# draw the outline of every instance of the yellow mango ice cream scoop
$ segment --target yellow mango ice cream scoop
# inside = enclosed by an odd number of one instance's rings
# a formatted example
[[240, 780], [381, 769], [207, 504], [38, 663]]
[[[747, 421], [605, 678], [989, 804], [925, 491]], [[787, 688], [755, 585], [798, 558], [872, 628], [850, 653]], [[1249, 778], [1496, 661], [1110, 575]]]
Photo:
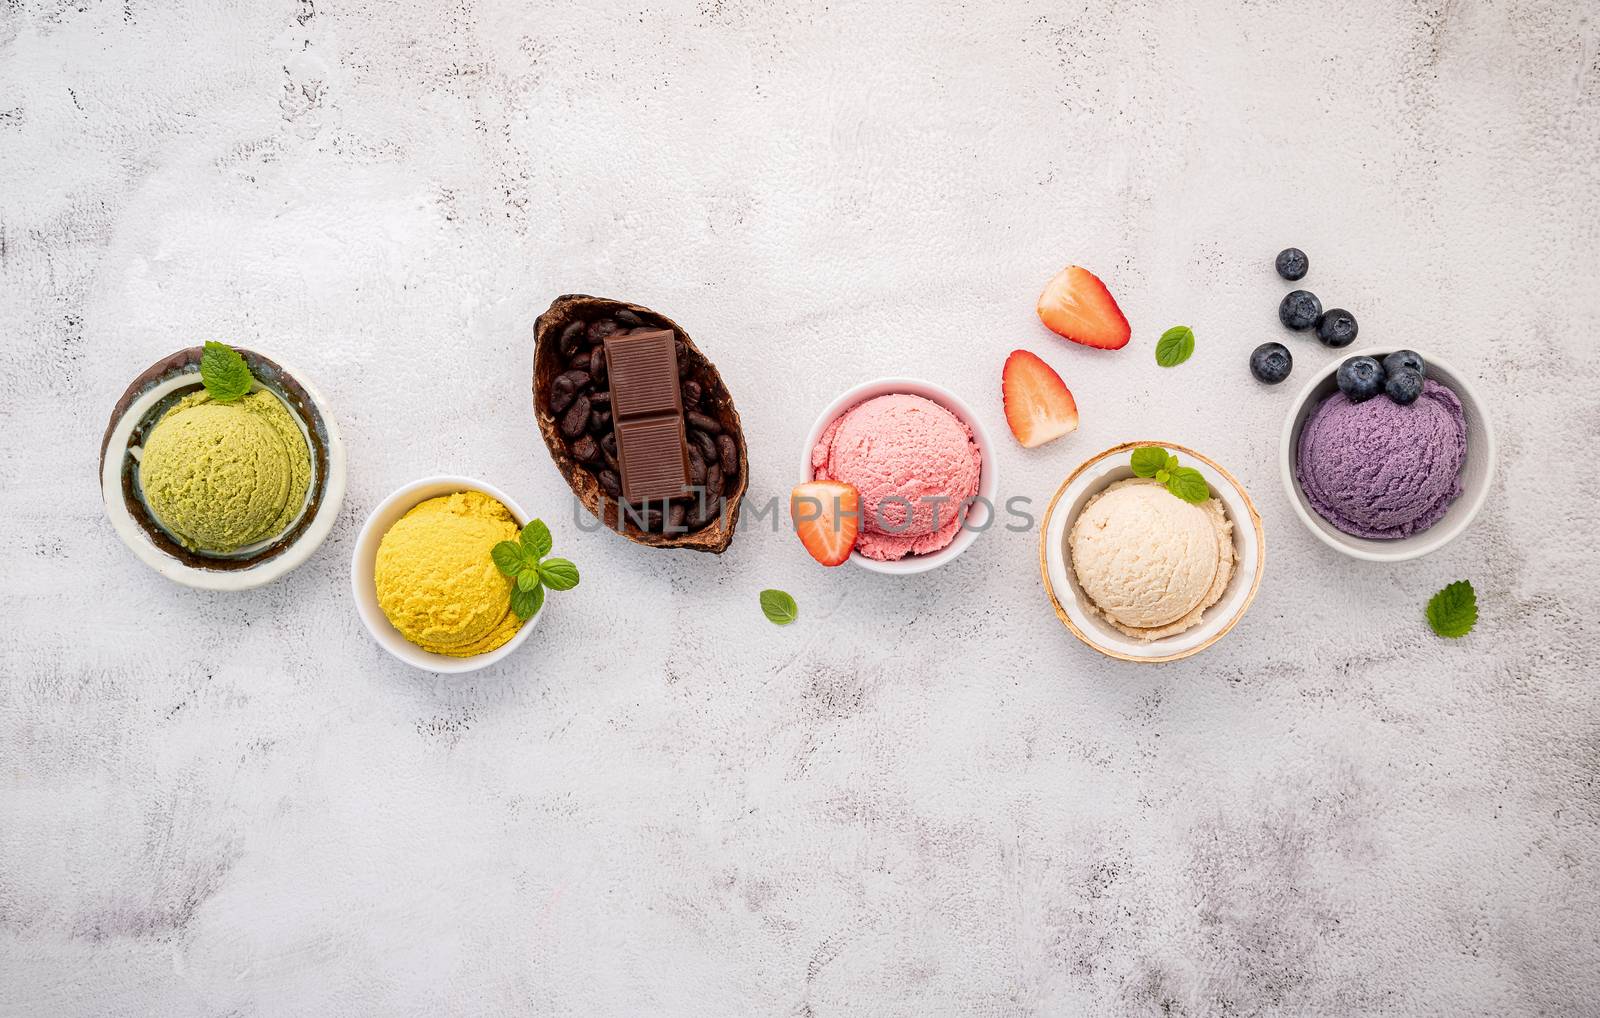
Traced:
[[468, 658], [501, 647], [516, 634], [524, 622], [510, 608], [514, 581], [498, 570], [490, 554], [497, 543], [518, 540], [519, 526], [505, 504], [479, 491], [466, 491], [429, 499], [417, 505], [391, 526], [380, 542], [375, 558], [374, 578], [379, 606], [396, 630], [409, 641], [431, 653]]
[[199, 391], [181, 400], [156, 423], [144, 445], [138, 475], [145, 503], [164, 528], [183, 545], [195, 551], [223, 554], [272, 538], [286, 530], [302, 513], [311, 479], [310, 453], [304, 434], [283, 401], [270, 390], [260, 389], [231, 402], [217, 402], [208, 391]]

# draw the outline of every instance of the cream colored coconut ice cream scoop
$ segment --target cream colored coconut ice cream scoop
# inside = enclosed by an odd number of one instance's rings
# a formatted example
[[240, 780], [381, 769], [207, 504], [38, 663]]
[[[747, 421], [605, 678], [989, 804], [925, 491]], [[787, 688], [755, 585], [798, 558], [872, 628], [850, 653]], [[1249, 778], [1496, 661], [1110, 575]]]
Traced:
[[1120, 631], [1140, 639], [1152, 640], [1181, 633], [1199, 622], [1205, 610], [1219, 600], [1235, 568], [1231, 525], [1218, 498], [1194, 505], [1175, 496], [1153, 479], [1134, 478], [1115, 482], [1089, 500], [1071, 527], [1068, 540], [1074, 572], [1093, 609]]

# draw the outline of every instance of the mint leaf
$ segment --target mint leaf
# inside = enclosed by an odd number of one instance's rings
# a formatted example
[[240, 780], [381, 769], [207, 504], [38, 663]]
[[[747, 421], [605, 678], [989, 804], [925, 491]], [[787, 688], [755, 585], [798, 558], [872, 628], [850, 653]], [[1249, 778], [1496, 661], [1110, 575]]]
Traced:
[[1171, 473], [1168, 469], [1164, 468], [1157, 471], [1154, 478], [1157, 482], [1164, 485], [1170, 480]]
[[1468, 580], [1452, 582], [1434, 595], [1426, 605], [1426, 615], [1432, 629], [1439, 637], [1458, 638], [1465, 636], [1474, 628], [1478, 615], [1475, 589]]
[[577, 567], [567, 559], [553, 558], [538, 564], [537, 568], [538, 574], [544, 583], [554, 590], [563, 591], [575, 587], [579, 582], [579, 573]]
[[537, 586], [529, 591], [524, 591], [519, 586], [513, 589], [510, 599], [511, 610], [521, 619], [527, 620], [537, 613], [542, 606], [544, 599], [544, 586]]
[[1159, 339], [1156, 349], [1156, 360], [1159, 366], [1166, 367], [1176, 366], [1187, 360], [1194, 353], [1195, 341], [1193, 330], [1186, 326], [1174, 326], [1166, 331]]
[[521, 529], [516, 541], [503, 541], [492, 547], [491, 556], [500, 572], [515, 580], [510, 597], [512, 611], [520, 618], [526, 620], [538, 612], [544, 603], [546, 589], [569, 590], [579, 584], [578, 568], [571, 561], [561, 558], [541, 559], [550, 552], [553, 542], [550, 530], [542, 520], [534, 519]]
[[523, 528], [520, 535], [520, 540], [523, 547], [533, 554], [531, 558], [535, 561], [549, 554], [553, 545], [552, 535], [547, 525], [541, 519], [534, 519]]
[[1204, 503], [1210, 496], [1209, 487], [1202, 474], [1196, 469], [1189, 467], [1178, 467], [1171, 471], [1171, 475], [1165, 483], [1168, 491], [1182, 500], [1194, 504]]
[[1179, 465], [1179, 460], [1177, 456], [1169, 453], [1165, 465], [1165, 469], [1168, 471], [1175, 471]]
[[225, 403], [237, 401], [249, 392], [254, 382], [253, 376], [241, 355], [227, 345], [214, 341], [207, 341], [204, 345], [200, 363], [201, 380], [214, 401]]
[[524, 552], [520, 545], [511, 541], [503, 541], [496, 544], [491, 551], [491, 556], [497, 569], [504, 575], [508, 577], [516, 577], [525, 565]]
[[761, 608], [767, 619], [777, 625], [787, 625], [796, 620], [798, 613], [797, 604], [792, 596], [782, 590], [767, 589], [761, 591], [759, 597]]
[[1146, 478], [1154, 477], [1158, 471], [1166, 467], [1168, 455], [1166, 449], [1156, 446], [1145, 446], [1134, 450], [1131, 457], [1131, 466], [1136, 476]]

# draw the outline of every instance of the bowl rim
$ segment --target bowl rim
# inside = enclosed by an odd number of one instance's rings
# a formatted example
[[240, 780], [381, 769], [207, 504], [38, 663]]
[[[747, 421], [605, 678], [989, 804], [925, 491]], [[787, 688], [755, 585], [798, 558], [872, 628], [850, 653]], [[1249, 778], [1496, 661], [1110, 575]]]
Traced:
[[[1078, 465], [1059, 486], [1048, 504], [1040, 521], [1039, 566], [1044, 589], [1058, 619], [1083, 643], [1107, 657], [1136, 664], [1162, 664], [1187, 658], [1211, 647], [1231, 631], [1244, 617], [1258, 592], [1264, 573], [1266, 545], [1262, 518], [1250, 494], [1232, 473], [1210, 458], [1181, 444], [1156, 440], [1136, 440], [1118, 444], [1090, 457]], [[1086, 471], [1110, 457], [1145, 446], [1159, 446], [1201, 462], [1228, 482], [1239, 495], [1248, 512], [1255, 539], [1256, 556], [1255, 569], [1248, 589], [1237, 609], [1214, 634], [1196, 646], [1167, 655], [1145, 657], [1129, 655], [1100, 643], [1076, 624], [1065, 610], [1050, 578], [1048, 552], [1050, 525], [1058, 503], [1070, 486]], [[1241, 521], [1234, 520], [1236, 529]]]
[[462, 674], [480, 670], [507, 657], [523, 644], [545, 614], [543, 610], [524, 623], [510, 640], [493, 650], [468, 657], [456, 657], [429, 652], [406, 639], [390, 622], [378, 604], [375, 587], [362, 581], [371, 575], [381, 535], [374, 533], [379, 518], [405, 501], [405, 511], [431, 498], [459, 491], [475, 490], [498, 500], [509, 509], [521, 528], [532, 518], [516, 500], [494, 485], [466, 475], [436, 474], [420, 478], [395, 489], [370, 510], [353, 543], [350, 568], [351, 592], [357, 614], [375, 643], [397, 660], [420, 670], [442, 674]]
[[[304, 527], [282, 551], [255, 563], [227, 569], [210, 569], [189, 565], [155, 543], [124, 504], [122, 471], [132, 434], [151, 409], [174, 392], [199, 380], [199, 347], [181, 349], [153, 363], [133, 380], [119, 399], [101, 439], [98, 472], [104, 510], [114, 532], [139, 560], [170, 581], [195, 589], [230, 592], [253, 589], [275, 581], [308, 561], [332, 533], [347, 492], [347, 453], [328, 400], [300, 371], [245, 347], [234, 347], [243, 357], [276, 373], [302, 391], [314, 410], [325, 433], [326, 466], [320, 477], [313, 477], [313, 491], [319, 482], [323, 485], [320, 504], [309, 519], [299, 519], [285, 532]], [[257, 382], [284, 402], [302, 428], [309, 430], [314, 426], [270, 384]]]
[[814, 481], [811, 452], [830, 423], [853, 406], [880, 396], [898, 394], [921, 396], [939, 404], [968, 426], [982, 458], [977, 496], [986, 502], [990, 516], [989, 524], [982, 528], [961, 528], [950, 544], [932, 553], [913, 555], [890, 561], [871, 559], [852, 549], [849, 562], [867, 571], [886, 575], [907, 576], [927, 572], [947, 564], [963, 553], [994, 522], [998, 475], [993, 443], [986, 427], [968, 403], [946, 387], [925, 379], [908, 376], [883, 376], [859, 383], [843, 391], [819, 415], [809, 431], [801, 453], [800, 483]]
[[[1349, 557], [1370, 562], [1400, 562], [1419, 558], [1443, 547], [1469, 529], [1486, 502], [1492, 486], [1497, 457], [1497, 441], [1494, 426], [1487, 412], [1487, 404], [1471, 381], [1446, 360], [1414, 347], [1373, 346], [1351, 351], [1319, 368], [1291, 401], [1280, 433], [1279, 454], [1280, 478], [1292, 510], [1303, 526], [1325, 545]], [[1340, 364], [1352, 357], [1369, 356], [1379, 359], [1404, 348], [1420, 353], [1431, 372], [1435, 367], [1446, 377], [1435, 379], [1451, 388], [1463, 402], [1470, 404], [1480, 425], [1478, 435], [1468, 434], [1469, 442], [1481, 442], [1486, 466], [1483, 484], [1474, 492], [1463, 492], [1465, 511], [1447, 527], [1438, 524], [1418, 534], [1382, 541], [1341, 534], [1344, 540], [1327, 532], [1307, 504], [1295, 474], [1295, 453], [1299, 430], [1303, 427], [1302, 414], [1317, 390], [1336, 374]], [[1359, 546], [1345, 540], [1366, 542]], [[1381, 550], [1366, 545], [1383, 545]]]

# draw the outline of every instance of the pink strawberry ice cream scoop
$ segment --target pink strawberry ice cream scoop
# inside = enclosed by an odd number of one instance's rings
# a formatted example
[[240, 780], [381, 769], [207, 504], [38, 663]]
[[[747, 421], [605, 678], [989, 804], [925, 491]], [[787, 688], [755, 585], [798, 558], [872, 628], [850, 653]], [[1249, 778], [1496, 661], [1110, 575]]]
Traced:
[[1439, 521], [1462, 491], [1459, 475], [1466, 453], [1466, 430], [1462, 405], [1452, 389], [1428, 379], [1418, 400], [1406, 407], [1380, 396], [1355, 404], [1340, 392], [1327, 397], [1306, 420], [1300, 436], [1295, 474], [1309, 503], [1324, 519], [1345, 533], [1369, 539], [1399, 539], [1426, 530]]
[[982, 459], [969, 426], [944, 407], [921, 396], [897, 394], [872, 398], [844, 412], [826, 427], [810, 456], [815, 479], [848, 482], [859, 491], [862, 518], [855, 549], [865, 557], [894, 561], [910, 554], [926, 554], [944, 548], [955, 538], [964, 517], [965, 501], [977, 495]]

